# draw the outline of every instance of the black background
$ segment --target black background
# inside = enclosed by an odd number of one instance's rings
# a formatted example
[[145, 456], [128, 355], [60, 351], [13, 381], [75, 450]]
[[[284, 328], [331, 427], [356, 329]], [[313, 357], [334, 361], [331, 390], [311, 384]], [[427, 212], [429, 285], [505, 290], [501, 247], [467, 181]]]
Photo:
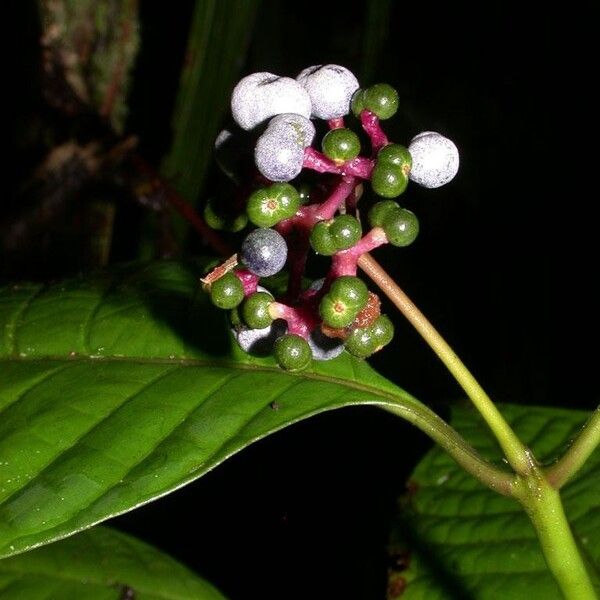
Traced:
[[[454, 140], [461, 152], [461, 169], [456, 179], [444, 189], [426, 191], [410, 185], [403, 202], [420, 216], [421, 236], [410, 249], [380, 250], [376, 255], [445, 336], [491, 395], [499, 401], [590, 408], [597, 404], [598, 319], [597, 268], [598, 97], [591, 85], [597, 81], [597, 34], [589, 3], [568, 3], [556, 11], [544, 3], [506, 2], [394, 3], [383, 54], [369, 84], [384, 80], [398, 88], [401, 100], [400, 114], [386, 125], [394, 142], [406, 143], [421, 130], [437, 130]], [[334, 412], [297, 425], [254, 445], [189, 487], [113, 521], [115, 525], [165, 549], [207, 577], [232, 598], [384, 598], [388, 526], [409, 471], [430, 443], [423, 436], [393, 417], [371, 408]], [[296, 4], [264, 0], [258, 16], [243, 74], [263, 70], [293, 76], [307, 65], [332, 62], [360, 71], [365, 5], [336, 1]], [[157, 161], [169, 142], [169, 119], [193, 3], [186, 1], [168, 10], [163, 3], [142, 2], [142, 47], [136, 70], [129, 130], [139, 133], [144, 154]], [[399, 317], [394, 317], [398, 331], [392, 348], [372, 359], [376, 368], [445, 415], [448, 403], [462, 394], [430, 350]], [[218, 186], [218, 175], [212, 174], [208, 186]]]

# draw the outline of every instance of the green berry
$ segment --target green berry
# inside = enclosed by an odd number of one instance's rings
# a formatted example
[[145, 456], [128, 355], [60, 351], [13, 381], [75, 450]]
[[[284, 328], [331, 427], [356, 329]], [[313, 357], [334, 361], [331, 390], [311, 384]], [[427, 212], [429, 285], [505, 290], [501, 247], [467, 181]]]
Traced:
[[291, 185], [287, 183], [276, 183], [268, 187], [258, 189], [251, 194], [248, 200], [246, 209], [248, 216], [253, 223], [259, 227], [272, 227], [284, 219], [292, 217], [296, 212], [300, 205], [300, 196], [297, 190]]
[[233, 272], [228, 272], [217, 280], [211, 284], [210, 293], [211, 300], [214, 305], [222, 309], [232, 309], [239, 305], [244, 298], [244, 289], [242, 284], [238, 277]]
[[255, 292], [246, 299], [242, 306], [242, 315], [245, 322], [248, 326], [254, 329], [262, 329], [269, 326], [273, 320], [269, 312], [269, 307], [273, 300], [272, 296], [265, 292]]
[[417, 237], [419, 230], [419, 223], [415, 214], [408, 210], [399, 208], [387, 214], [382, 225], [389, 242], [395, 246], [403, 247], [411, 244]]
[[297, 189], [299, 196], [301, 205], [306, 205], [310, 203], [311, 191], [311, 186], [306, 183], [302, 183]]
[[378, 152], [377, 159], [378, 162], [387, 163], [400, 167], [404, 174], [408, 176], [412, 166], [412, 157], [407, 148], [401, 145], [390, 143], [385, 146]]
[[313, 249], [319, 254], [326, 256], [332, 256], [337, 250], [337, 246], [330, 231], [331, 221], [321, 221], [316, 223], [311, 232], [310, 237], [310, 243]]
[[350, 353], [359, 358], [367, 358], [382, 348], [390, 342], [393, 337], [394, 332], [394, 328], [392, 323], [388, 317], [384, 315], [380, 315], [371, 326], [354, 329], [345, 341], [345, 347]]
[[366, 285], [360, 278], [353, 276], [341, 276], [334, 280], [327, 295], [340, 300], [355, 309], [355, 316], [365, 305], [368, 299], [368, 289]]
[[365, 109], [365, 89], [357, 89], [353, 95], [351, 101], [351, 108], [353, 113], [357, 118], [360, 117], [360, 113]]
[[399, 103], [398, 93], [393, 87], [384, 83], [380, 83], [372, 86], [365, 90], [363, 99], [364, 107], [376, 115], [379, 119], [383, 120], [388, 119], [396, 113]]
[[353, 216], [345, 214], [335, 217], [329, 228], [329, 232], [331, 235], [336, 246], [337, 250], [345, 250], [355, 245], [360, 240], [362, 233], [362, 229], [359, 221]]
[[308, 344], [301, 336], [294, 334], [286, 334], [277, 339], [274, 345], [274, 355], [276, 360], [280, 367], [286, 370], [295, 371], [301, 370], [307, 367], [310, 363], [312, 359], [312, 353]]
[[352, 324], [358, 311], [352, 304], [343, 299], [327, 293], [322, 299], [319, 306], [319, 312], [324, 323], [330, 327], [335, 328], [342, 328], [347, 327]]
[[204, 209], [203, 216], [205, 221], [210, 228], [217, 230], [231, 232], [239, 232], [248, 224], [248, 218], [246, 214], [242, 213], [236, 216], [223, 215], [215, 211], [212, 201], [209, 201]]
[[368, 214], [368, 219], [371, 227], [381, 227], [387, 215], [392, 211], [399, 208], [398, 203], [392, 200], [385, 200], [378, 202], [372, 206]]
[[360, 152], [360, 141], [357, 135], [349, 129], [343, 128], [338, 128], [329, 131], [324, 137], [322, 141], [322, 149], [325, 155], [332, 160], [338, 163], [342, 163], [357, 157]]
[[354, 329], [345, 341], [345, 347], [351, 354], [359, 358], [367, 358], [375, 351], [375, 345], [372, 334], [371, 327], [367, 327], [365, 328], [358, 328]]
[[390, 319], [384, 315], [380, 315], [370, 327], [371, 336], [375, 347], [374, 352], [378, 351], [385, 346], [392, 340], [394, 333], [394, 326]]
[[403, 172], [401, 167], [387, 162], [380, 162], [378, 159], [372, 172], [371, 179], [372, 188], [375, 193], [386, 198], [395, 198], [405, 191], [408, 183], [408, 178]]

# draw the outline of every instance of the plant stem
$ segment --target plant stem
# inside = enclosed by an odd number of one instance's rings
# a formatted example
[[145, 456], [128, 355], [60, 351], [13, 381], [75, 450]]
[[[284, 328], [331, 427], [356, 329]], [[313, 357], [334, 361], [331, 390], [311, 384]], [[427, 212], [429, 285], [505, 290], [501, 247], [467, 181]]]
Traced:
[[520, 478], [514, 488], [514, 495], [522, 504], [529, 516], [535, 529], [547, 563], [566, 600], [596, 600], [597, 596], [565, 515], [559, 492], [550, 485], [540, 470], [536, 468], [536, 473], [524, 478]]
[[600, 406], [598, 406], [586, 423], [573, 443], [569, 448], [557, 462], [546, 470], [546, 477], [549, 483], [556, 489], [560, 489], [583, 465], [596, 448], [600, 445]]
[[515, 478], [513, 474], [500, 470], [484, 459], [465, 441], [460, 434], [436, 414], [424, 405], [412, 406], [402, 404], [384, 405], [386, 410], [406, 420], [421, 430], [446, 451], [455, 461], [480, 482], [495, 491], [506, 496], [512, 495], [512, 488]]
[[491, 429], [501, 446], [510, 465], [520, 474], [526, 474], [531, 471], [533, 464], [532, 457], [480, 385], [448, 344], [421, 312], [381, 266], [368, 254], [365, 254], [357, 261], [360, 267], [381, 289], [409, 321], [434, 351], [466, 393]]

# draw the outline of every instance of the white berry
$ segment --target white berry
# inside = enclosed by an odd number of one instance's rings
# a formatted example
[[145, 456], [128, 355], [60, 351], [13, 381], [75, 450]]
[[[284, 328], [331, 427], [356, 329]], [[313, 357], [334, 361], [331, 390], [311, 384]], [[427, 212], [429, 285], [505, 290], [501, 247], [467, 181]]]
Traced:
[[282, 77], [266, 72], [260, 72], [244, 77], [235, 87], [232, 94], [231, 103], [232, 116], [239, 126], [247, 130], [252, 129], [272, 116], [284, 113], [296, 113], [309, 118], [311, 113], [311, 103], [309, 95], [303, 87], [293, 79], [288, 77]]
[[310, 146], [316, 134], [315, 127], [311, 120], [299, 114], [285, 113], [273, 117], [269, 122], [267, 129], [270, 133], [279, 133], [282, 135], [293, 138], [296, 143], [304, 148]]
[[330, 64], [326, 65], [317, 65], [306, 68], [297, 76], [297, 80], [308, 92], [312, 105], [312, 116], [318, 118], [327, 120], [342, 117], [350, 112], [350, 105], [352, 96], [359, 87], [359, 83], [351, 71], [340, 65]]
[[413, 138], [408, 148], [412, 158], [412, 166], [409, 176], [411, 180], [427, 188], [435, 188], [440, 187], [452, 180], [459, 170], [459, 153], [455, 144], [449, 139], [436, 132], [422, 132]]
[[273, 118], [264, 132], [257, 141], [254, 154], [256, 165], [261, 174], [271, 181], [284, 182], [294, 179], [302, 170], [304, 158], [304, 148], [310, 145], [315, 135], [315, 129], [311, 121], [301, 115], [293, 114], [282, 114]]

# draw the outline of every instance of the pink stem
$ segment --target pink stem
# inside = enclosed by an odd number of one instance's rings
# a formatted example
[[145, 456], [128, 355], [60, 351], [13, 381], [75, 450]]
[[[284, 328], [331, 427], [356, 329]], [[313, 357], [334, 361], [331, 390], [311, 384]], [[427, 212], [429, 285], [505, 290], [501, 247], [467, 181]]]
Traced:
[[330, 271], [327, 279], [332, 280], [338, 277], [348, 275], [355, 276], [357, 271], [357, 262], [362, 255], [388, 242], [387, 238], [383, 229], [379, 227], [375, 227], [370, 231], [352, 247], [346, 250], [337, 253], [333, 256]]
[[318, 151], [311, 147], [305, 148], [303, 167], [311, 169], [321, 173], [334, 173], [342, 175], [350, 175], [362, 179], [370, 179], [371, 173], [374, 167], [374, 160], [360, 156], [354, 159], [339, 165]]
[[316, 316], [308, 307], [292, 307], [279, 302], [270, 303], [269, 312], [272, 318], [277, 319], [283, 319], [287, 322], [288, 328], [288, 333], [295, 334], [307, 339], [311, 331], [315, 328], [318, 323]]
[[363, 110], [360, 115], [361, 123], [364, 130], [370, 138], [374, 154], [376, 154], [381, 148], [389, 143], [388, 138], [381, 128], [379, 118], [373, 113], [367, 110]]
[[245, 269], [241, 269], [233, 272], [239, 279], [243, 285], [244, 291], [244, 296], [247, 297], [257, 291], [257, 287], [259, 279], [258, 276]]
[[343, 115], [342, 117], [334, 118], [329, 120], [328, 123], [329, 128], [332, 129], [344, 128], [345, 126], [344, 119]]
[[347, 175], [342, 177], [342, 178], [328, 199], [323, 202], [318, 209], [316, 215], [317, 219], [321, 219], [325, 220], [332, 219], [342, 203], [352, 194], [356, 185], [356, 177]]

